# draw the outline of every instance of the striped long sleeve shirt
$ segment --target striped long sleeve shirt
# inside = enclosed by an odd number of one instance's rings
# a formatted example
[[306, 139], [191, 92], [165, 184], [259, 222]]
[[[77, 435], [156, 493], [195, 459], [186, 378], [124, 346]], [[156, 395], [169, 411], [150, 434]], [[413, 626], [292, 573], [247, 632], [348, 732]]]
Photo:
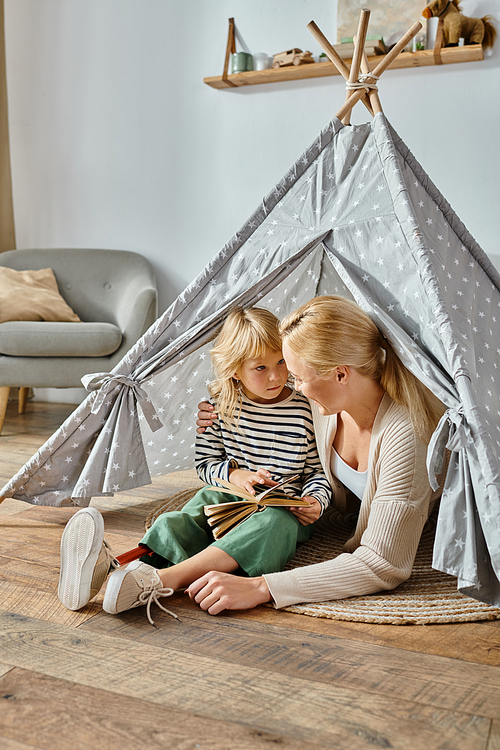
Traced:
[[331, 487], [322, 469], [317, 450], [310, 405], [307, 399], [300, 393], [292, 391], [289, 397], [281, 402], [273, 404], [262, 404], [251, 401], [243, 394], [237, 427], [232, 428], [217, 420], [201, 434], [196, 435], [196, 468], [200, 479], [208, 484], [217, 485], [217, 479], [229, 480], [229, 469], [236, 468], [253, 471], [263, 467], [268, 470], [274, 480], [278, 481], [294, 474], [300, 474], [300, 479], [286, 487], [285, 491], [292, 496], [311, 496], [319, 501], [323, 513], [333, 497]]

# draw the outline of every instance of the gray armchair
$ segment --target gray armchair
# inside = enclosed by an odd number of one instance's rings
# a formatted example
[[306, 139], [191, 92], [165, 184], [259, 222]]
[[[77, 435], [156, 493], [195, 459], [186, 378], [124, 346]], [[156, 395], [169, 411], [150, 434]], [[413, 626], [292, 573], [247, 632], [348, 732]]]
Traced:
[[0, 265], [18, 270], [34, 270], [50, 268], [54, 271], [60, 294], [83, 322], [8, 321], [0, 324], [0, 432], [4, 420], [10, 387], [20, 387], [19, 412], [24, 411], [27, 392], [30, 387], [82, 387], [81, 380], [83, 375], [94, 372], [109, 372], [157, 318], [157, 290], [152, 266], [144, 257], [134, 252], [96, 249], [29, 249], [0, 253]]

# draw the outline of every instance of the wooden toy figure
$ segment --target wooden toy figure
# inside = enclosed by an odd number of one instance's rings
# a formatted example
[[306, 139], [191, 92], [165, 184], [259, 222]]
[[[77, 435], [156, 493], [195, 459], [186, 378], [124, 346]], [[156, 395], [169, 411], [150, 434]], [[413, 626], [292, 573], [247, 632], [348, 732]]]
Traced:
[[485, 16], [481, 19], [469, 17], [462, 14], [460, 6], [460, 0], [432, 0], [421, 13], [424, 18], [438, 17], [443, 19], [444, 46], [457, 46], [460, 38], [464, 38], [464, 44], [482, 44], [485, 49], [492, 48], [496, 37], [496, 30], [491, 21], [493, 20], [491, 16]]

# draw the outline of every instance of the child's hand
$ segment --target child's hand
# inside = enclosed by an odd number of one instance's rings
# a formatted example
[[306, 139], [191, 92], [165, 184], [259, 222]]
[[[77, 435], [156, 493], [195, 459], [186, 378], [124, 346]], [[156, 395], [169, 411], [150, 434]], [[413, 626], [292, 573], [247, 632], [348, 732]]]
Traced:
[[271, 474], [263, 468], [259, 468], [256, 473], [247, 470], [235, 469], [229, 471], [229, 481], [239, 487], [254, 495], [255, 493], [253, 486], [257, 484], [264, 484], [270, 486], [274, 486], [279, 484], [271, 478]]
[[214, 420], [218, 418], [213, 405], [207, 402], [202, 402], [198, 404], [198, 416], [197, 423], [198, 427], [196, 431], [200, 434], [204, 433], [206, 427], [212, 425]]
[[297, 518], [302, 525], [309, 525], [315, 522], [321, 516], [321, 506], [317, 499], [311, 496], [305, 496], [301, 499], [307, 500], [310, 504], [310, 507], [289, 507], [289, 509]]

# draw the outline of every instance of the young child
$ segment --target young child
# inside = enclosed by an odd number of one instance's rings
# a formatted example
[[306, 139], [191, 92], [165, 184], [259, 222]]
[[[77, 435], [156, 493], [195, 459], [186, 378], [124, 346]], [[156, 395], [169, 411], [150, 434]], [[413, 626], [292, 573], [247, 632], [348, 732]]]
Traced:
[[135, 560], [125, 567], [118, 565], [131, 557], [128, 553], [115, 558], [105, 541], [103, 518], [95, 508], [85, 508], [76, 513], [66, 526], [61, 543], [60, 601], [69, 609], [79, 609], [99, 592], [111, 567], [119, 567], [110, 575], [103, 603], [105, 612], [115, 614], [145, 604], [151, 623], [150, 606], [153, 601], [166, 611], [158, 600], [188, 585], [209, 571], [232, 572], [255, 576], [282, 570], [295, 553], [297, 544], [311, 537], [313, 525], [331, 501], [331, 488], [322, 471], [316, 447], [310, 408], [307, 399], [288, 385], [288, 371], [282, 353], [277, 318], [267, 310], [256, 308], [235, 308], [227, 318], [210, 353], [216, 377], [209, 390], [219, 419], [196, 439], [196, 466], [199, 477], [208, 484], [217, 485], [217, 479], [226, 480], [255, 495], [254, 485], [274, 485], [279, 481], [298, 474], [300, 479], [287, 485], [285, 492], [305, 498], [311, 505], [297, 508], [270, 507], [252, 515], [216, 541], [204, 513], [204, 506], [241, 499], [236, 496], [203, 488], [181, 510], [161, 514], [141, 540]]

